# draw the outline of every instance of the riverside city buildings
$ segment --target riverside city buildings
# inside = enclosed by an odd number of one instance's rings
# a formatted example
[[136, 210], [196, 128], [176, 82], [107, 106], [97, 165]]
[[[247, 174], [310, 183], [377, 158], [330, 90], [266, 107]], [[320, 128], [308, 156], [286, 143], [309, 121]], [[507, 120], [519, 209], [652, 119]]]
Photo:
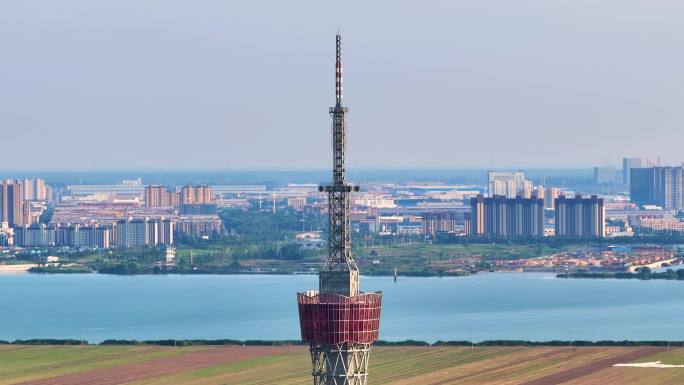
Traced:
[[642, 234], [661, 232], [684, 232], [684, 221], [667, 214], [658, 214], [654, 215], [638, 215], [630, 218], [630, 222], [633, 227]]
[[0, 185], [0, 222], [7, 222], [9, 227], [18, 227], [31, 224], [37, 221], [38, 217], [42, 212], [43, 207], [45, 203], [51, 200], [52, 190], [49, 186], [46, 186], [43, 179], [20, 179], [16, 180], [6, 179]]
[[52, 187], [45, 184], [44, 180], [40, 178], [32, 179], [27, 178], [20, 180], [23, 187], [24, 200], [28, 202], [38, 201], [43, 202], [49, 202], [52, 198]]
[[423, 234], [433, 236], [440, 232], [453, 232], [457, 230], [457, 218], [455, 214], [450, 212], [427, 212], [422, 215], [422, 230]]
[[15, 228], [15, 245], [22, 247], [56, 246], [55, 229], [44, 224], [37, 224], [32, 226], [26, 226]]
[[204, 185], [200, 185], [196, 186], [184, 186], [181, 188], [179, 202], [181, 204], [209, 204], [213, 202], [212, 190], [210, 186]]
[[[203, 185], [195, 186], [185, 186], [179, 189], [156, 185], [143, 186], [139, 179], [112, 185], [93, 185], [83, 189], [75, 188], [76, 194], [64, 196], [56, 206], [50, 224], [50, 228], [66, 228], [90, 226], [108, 228], [110, 232], [109, 240], [94, 243], [82, 244], [76, 242], [55, 240], [58, 245], [77, 247], [83, 246], [94, 247], [114, 247], [118, 248], [165, 245], [174, 244], [174, 233], [186, 236], [208, 238], [223, 232], [223, 227], [214, 204], [200, 202], [214, 202], [211, 188]], [[175, 191], [181, 191], [185, 202], [197, 202], [179, 204], [181, 193]], [[39, 229], [29, 229], [35, 233]]]
[[677, 167], [666, 167], [632, 168], [630, 171], [630, 195], [631, 201], [640, 205], [656, 205], [661, 207], [666, 210], [684, 210], [684, 169], [681, 166]]
[[471, 199], [470, 230], [469, 234], [476, 237], [515, 238], [541, 238], [544, 234], [543, 221], [544, 203], [543, 199], [535, 197], [531, 198], [524, 198], [519, 196], [515, 198], [508, 198], [504, 196], [484, 197], [480, 196]]
[[533, 185], [531, 181], [525, 180], [524, 174], [522, 171], [512, 172], [500, 172], [488, 171], [488, 191], [490, 197], [499, 196], [504, 196], [508, 198], [514, 198], [519, 195], [528, 198], [532, 197]]
[[167, 186], [157, 185], [149, 185], [145, 187], [144, 194], [144, 201], [146, 207], [178, 207], [179, 203], [179, 195], [175, 191], [167, 189]]
[[52, 199], [52, 191], [51, 187], [46, 185], [43, 179], [20, 179], [14, 180], [8, 179], [0, 182], [0, 246], [15, 246], [15, 241], [14, 237], [15, 233], [14, 229], [23, 227], [36, 223], [45, 208], [46, 203]]
[[83, 248], [100, 248], [104, 249], [114, 247], [120, 248], [150, 246], [169, 245], [173, 244], [174, 223], [171, 219], [163, 218], [152, 219], [148, 218], [127, 218], [116, 221], [113, 225], [53, 225], [39, 224], [27, 225], [15, 229], [15, 244], [20, 247], [44, 247], [49, 246]]
[[0, 222], [7, 222], [10, 227], [17, 227], [22, 226], [26, 223], [27, 219], [25, 215], [25, 210], [26, 206], [24, 200], [23, 186], [20, 181], [4, 180], [0, 186]]
[[176, 218], [175, 225], [178, 233], [190, 236], [202, 238], [209, 237], [222, 232], [223, 225], [221, 219], [216, 215], [197, 215], [193, 216], [180, 216]]
[[624, 185], [630, 185], [631, 181], [630, 173], [631, 169], [638, 168], [642, 168], [647, 167], [645, 160], [641, 158], [637, 158], [631, 157], [633, 158], [623, 158], [622, 179]]
[[605, 184], [614, 183], [618, 181], [618, 175], [617, 171], [615, 167], [607, 166], [602, 167], [594, 167], [594, 184]]
[[594, 195], [588, 198], [584, 198], [579, 194], [572, 198], [561, 196], [555, 200], [555, 234], [557, 237], [580, 238], [590, 239], [591, 238], [603, 238], [605, 235], [605, 213], [604, 200]]
[[[530, 198], [517, 197], [513, 198], [507, 198], [503, 196], [487, 197], [479, 196], [471, 199], [471, 211], [466, 217], [466, 222], [468, 226], [468, 235], [475, 237], [514, 238], [540, 238], [544, 236], [544, 200], [536, 197]], [[571, 199], [560, 195], [554, 199], [555, 205], [555, 235], [559, 237], [586, 238], [601, 238], [605, 236], [605, 211], [603, 199], [596, 196], [585, 198], [578, 195]]]
[[[561, 192], [559, 188], [555, 187], [550, 187], [552, 188], [545, 189], [544, 196], [543, 194], [544, 202], [544, 208], [547, 209], [551, 209], [555, 208], [555, 200], [560, 196]], [[538, 197], [542, 197], [542, 195], [538, 195]]]
[[114, 236], [116, 240], [116, 247], [121, 248], [135, 247], [148, 245], [152, 246], [173, 244], [173, 228], [174, 224], [170, 219], [164, 218], [153, 219], [147, 218], [126, 218], [117, 220], [114, 230]]
[[168, 189], [164, 186], [158, 185], [147, 185], [144, 191], [144, 199], [146, 207], [177, 207], [182, 204], [210, 204], [214, 202], [214, 198], [211, 187], [206, 185], [191, 186], [189, 185], [181, 187], [180, 192]]
[[14, 229], [10, 227], [7, 222], [0, 222], [0, 246], [7, 247], [14, 246]]

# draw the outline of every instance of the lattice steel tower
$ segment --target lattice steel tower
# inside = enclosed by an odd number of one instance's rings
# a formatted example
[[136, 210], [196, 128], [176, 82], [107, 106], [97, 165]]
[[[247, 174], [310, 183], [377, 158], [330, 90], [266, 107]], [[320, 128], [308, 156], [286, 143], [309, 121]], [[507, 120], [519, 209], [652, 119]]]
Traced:
[[319, 274], [319, 291], [298, 292], [298, 302], [302, 340], [310, 343], [313, 381], [314, 385], [366, 385], [370, 345], [378, 338], [382, 293], [360, 293], [359, 288], [359, 272], [351, 253], [350, 226], [350, 196], [353, 191], [358, 191], [358, 187], [348, 183], [346, 179], [345, 157], [346, 139], [346, 116], [348, 109], [342, 105], [343, 89], [343, 76], [341, 56], [341, 37], [338, 33], [336, 40], [335, 91], [336, 103], [329, 110], [332, 118], [333, 182], [318, 189], [327, 193], [329, 213], [329, 235], [328, 242], [329, 254]]

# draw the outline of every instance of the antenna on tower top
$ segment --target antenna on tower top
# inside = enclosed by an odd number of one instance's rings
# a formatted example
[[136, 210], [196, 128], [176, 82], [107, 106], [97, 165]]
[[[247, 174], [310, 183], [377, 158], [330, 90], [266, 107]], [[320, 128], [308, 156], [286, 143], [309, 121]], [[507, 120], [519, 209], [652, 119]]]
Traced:
[[343, 95], [343, 75], [341, 55], [341, 36], [338, 30], [338, 34], [336, 36], [336, 72], [335, 76], [336, 80], [336, 105], [340, 106], [342, 101]]

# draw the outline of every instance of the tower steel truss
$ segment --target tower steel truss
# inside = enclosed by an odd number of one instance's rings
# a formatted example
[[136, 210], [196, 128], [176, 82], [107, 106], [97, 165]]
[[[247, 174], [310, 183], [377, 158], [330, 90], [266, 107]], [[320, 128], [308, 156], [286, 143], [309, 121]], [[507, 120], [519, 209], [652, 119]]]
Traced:
[[359, 270], [351, 254], [350, 223], [350, 195], [359, 188], [348, 183], [346, 179], [345, 153], [346, 147], [346, 115], [349, 109], [342, 105], [343, 91], [343, 73], [341, 55], [341, 37], [338, 33], [336, 41], [335, 88], [335, 106], [329, 109], [332, 120], [333, 183], [318, 188], [327, 193], [329, 214], [328, 256], [319, 274], [319, 291], [298, 292], [298, 301], [302, 339], [310, 344], [314, 385], [365, 385], [368, 372], [368, 362], [371, 343], [378, 339], [382, 293], [361, 293], [359, 287]]

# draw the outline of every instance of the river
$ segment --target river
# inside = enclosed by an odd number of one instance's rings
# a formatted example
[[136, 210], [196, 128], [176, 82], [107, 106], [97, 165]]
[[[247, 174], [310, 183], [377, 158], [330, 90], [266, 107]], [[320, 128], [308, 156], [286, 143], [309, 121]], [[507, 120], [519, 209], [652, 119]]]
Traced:
[[[82, 338], [96, 343], [105, 339], [299, 339], [299, 331], [295, 292], [317, 288], [317, 277], [306, 275], [284, 276], [249, 275], [166, 275], [115, 276], [92, 274], [60, 275], [4, 274], [0, 276], [0, 340], [39, 338]], [[659, 280], [560, 279], [545, 273], [487, 273], [467, 277], [449, 278], [400, 278], [396, 284], [391, 277], [362, 277], [362, 288], [367, 291], [382, 290], [384, 295], [380, 338], [387, 340], [466, 340], [517, 339], [542, 341], [549, 340], [649, 340], [684, 339], [684, 282]]]

